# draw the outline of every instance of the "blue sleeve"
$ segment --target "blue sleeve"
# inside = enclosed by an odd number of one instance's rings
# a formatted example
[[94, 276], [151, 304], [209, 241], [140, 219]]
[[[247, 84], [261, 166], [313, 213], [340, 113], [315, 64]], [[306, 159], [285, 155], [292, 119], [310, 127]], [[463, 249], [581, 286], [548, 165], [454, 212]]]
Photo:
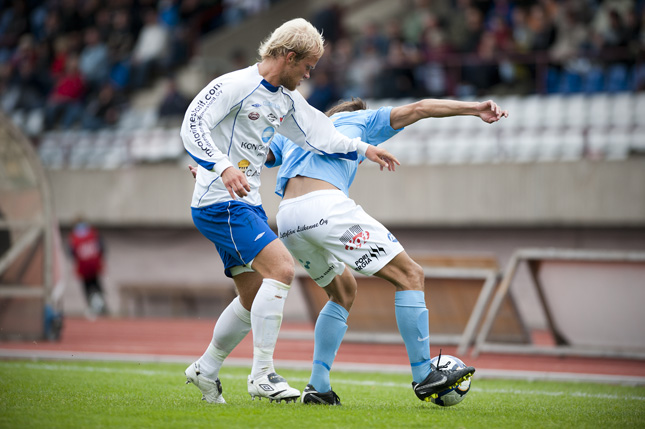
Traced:
[[393, 106], [385, 106], [387, 107], [382, 107], [372, 113], [366, 122], [365, 137], [365, 141], [375, 146], [386, 141], [404, 129], [395, 130], [391, 127], [390, 120], [390, 116]]
[[266, 161], [264, 165], [268, 168], [276, 167], [282, 165], [283, 158], [282, 154], [282, 150], [284, 146], [284, 143], [286, 139], [284, 136], [277, 134], [273, 139], [270, 145], [270, 149], [276, 159], [272, 162]]

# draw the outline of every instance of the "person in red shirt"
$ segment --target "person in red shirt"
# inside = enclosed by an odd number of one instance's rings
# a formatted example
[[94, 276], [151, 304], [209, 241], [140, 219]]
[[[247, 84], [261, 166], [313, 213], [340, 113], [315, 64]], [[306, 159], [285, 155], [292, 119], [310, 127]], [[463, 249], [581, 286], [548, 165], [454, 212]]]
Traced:
[[76, 271], [84, 286], [85, 296], [91, 312], [95, 314], [102, 314], [106, 312], [106, 308], [100, 279], [103, 268], [103, 264], [104, 248], [102, 239], [97, 230], [82, 220], [77, 221], [69, 235], [68, 239], [70, 252], [74, 260], [76, 267]]
[[83, 102], [86, 90], [86, 84], [81, 74], [79, 67], [79, 61], [77, 55], [72, 55], [67, 58], [65, 62], [65, 73], [61, 75], [55, 84], [50, 94], [45, 107], [45, 129], [51, 129], [55, 127], [60, 119], [62, 129], [70, 129], [80, 118], [83, 112]]

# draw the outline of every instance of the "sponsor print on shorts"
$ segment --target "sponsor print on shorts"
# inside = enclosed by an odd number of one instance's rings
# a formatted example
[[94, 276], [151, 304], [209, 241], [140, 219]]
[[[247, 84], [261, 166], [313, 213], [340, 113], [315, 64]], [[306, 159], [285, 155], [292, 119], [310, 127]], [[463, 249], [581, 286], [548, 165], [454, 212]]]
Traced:
[[387, 255], [385, 249], [379, 246], [371, 245], [367, 245], [365, 250], [369, 249], [369, 251], [354, 262], [356, 271], [360, 271], [367, 267], [374, 259], [378, 260], [380, 256]]
[[352, 250], [356, 249], [361, 248], [364, 243], [368, 240], [370, 235], [369, 231], [364, 231], [360, 225], [354, 225], [347, 230], [339, 239], [345, 246], [345, 250]]
[[328, 220], [322, 217], [317, 223], [305, 225], [298, 225], [295, 230], [293, 229], [288, 229], [280, 233], [279, 237], [282, 239], [286, 238], [293, 234], [317, 228], [328, 224]]
[[309, 261], [304, 261], [301, 259], [298, 260], [305, 269], [310, 269], [310, 266], [311, 262]]

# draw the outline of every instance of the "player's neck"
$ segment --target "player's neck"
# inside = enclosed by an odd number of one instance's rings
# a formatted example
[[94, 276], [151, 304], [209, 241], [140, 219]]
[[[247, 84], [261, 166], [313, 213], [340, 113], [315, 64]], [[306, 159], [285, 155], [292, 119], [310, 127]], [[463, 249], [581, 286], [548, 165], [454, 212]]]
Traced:
[[272, 85], [277, 87], [282, 84], [281, 79], [281, 71], [282, 69], [280, 60], [282, 58], [267, 58], [262, 60], [262, 62], [258, 63], [258, 70], [260, 75], [268, 82]]

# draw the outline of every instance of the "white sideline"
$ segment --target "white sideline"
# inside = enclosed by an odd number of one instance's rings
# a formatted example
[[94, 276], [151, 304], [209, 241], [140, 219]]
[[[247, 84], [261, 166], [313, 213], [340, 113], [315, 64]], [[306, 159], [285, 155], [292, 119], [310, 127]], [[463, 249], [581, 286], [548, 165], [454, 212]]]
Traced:
[[[75, 352], [55, 351], [36, 351], [0, 349], [0, 359], [67, 360], [138, 362], [179, 363], [188, 364], [199, 356], [161, 355], [110, 353]], [[505, 370], [477, 368], [476, 377], [480, 379], [502, 379], [513, 380], [587, 382], [636, 386], [645, 386], [645, 377], [559, 372], [526, 371], [518, 370]], [[333, 371], [354, 372], [371, 372], [405, 374], [411, 373], [408, 365], [392, 365], [336, 362], [333, 366]], [[300, 370], [311, 370], [311, 361], [284, 360], [275, 359], [276, 368], [286, 368]], [[227, 366], [242, 367], [252, 367], [252, 359], [229, 358], [225, 361]]]

